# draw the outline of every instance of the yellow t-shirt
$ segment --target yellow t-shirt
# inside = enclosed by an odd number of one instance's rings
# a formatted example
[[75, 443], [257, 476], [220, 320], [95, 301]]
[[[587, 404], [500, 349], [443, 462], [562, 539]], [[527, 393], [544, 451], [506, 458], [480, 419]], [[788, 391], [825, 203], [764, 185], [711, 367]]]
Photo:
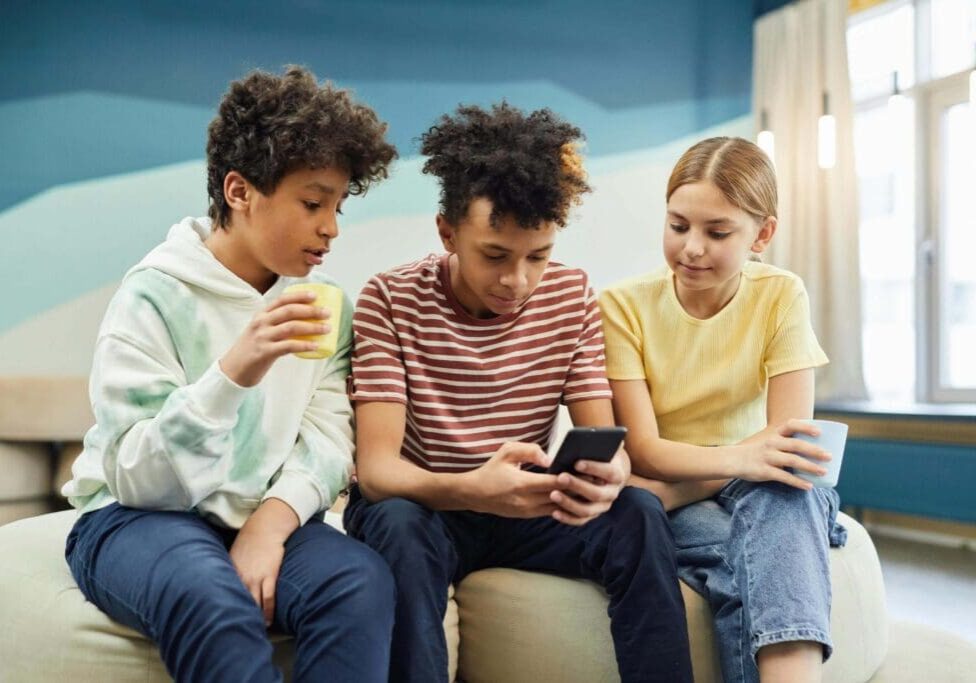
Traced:
[[740, 284], [732, 300], [718, 313], [705, 321], [694, 318], [681, 307], [674, 289], [672, 273], [668, 267], [618, 283], [602, 292], [599, 298], [603, 318], [608, 377], [613, 380], [646, 380], [650, 392], [661, 438], [697, 445], [725, 445], [740, 441], [766, 427], [766, 392], [770, 376], [826, 364], [828, 359], [819, 345], [810, 322], [808, 298], [801, 279], [793, 273], [759, 262], [746, 262]]

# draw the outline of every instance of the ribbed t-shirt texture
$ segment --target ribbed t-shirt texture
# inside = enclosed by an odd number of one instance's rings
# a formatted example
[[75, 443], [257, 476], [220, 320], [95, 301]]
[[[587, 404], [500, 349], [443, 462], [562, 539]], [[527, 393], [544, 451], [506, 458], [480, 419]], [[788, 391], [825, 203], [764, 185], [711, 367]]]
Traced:
[[818, 343], [810, 321], [809, 301], [801, 279], [794, 274], [767, 264], [746, 262], [736, 294], [724, 308], [709, 319], [698, 319], [685, 312], [675, 292], [672, 272], [667, 267], [615, 284], [602, 292], [599, 299], [604, 325], [608, 377], [612, 380], [644, 380], [648, 385], [661, 438], [703, 446], [736, 443], [766, 427], [766, 394], [769, 378], [784, 373], [824, 365], [829, 361]]

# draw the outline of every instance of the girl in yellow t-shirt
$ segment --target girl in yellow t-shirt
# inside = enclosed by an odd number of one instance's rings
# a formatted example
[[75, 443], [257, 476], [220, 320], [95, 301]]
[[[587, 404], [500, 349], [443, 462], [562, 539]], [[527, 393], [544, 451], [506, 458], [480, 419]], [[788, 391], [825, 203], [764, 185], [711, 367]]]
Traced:
[[635, 474], [630, 483], [656, 492], [671, 512], [681, 578], [707, 598], [713, 610], [725, 683], [758, 680], [820, 681], [822, 663], [831, 652], [829, 633], [830, 586], [827, 546], [844, 544], [846, 533], [836, 522], [839, 499], [834, 489], [814, 488], [790, 470], [821, 474], [829, 453], [792, 435], [818, 432], [801, 419], [813, 417], [814, 368], [828, 362], [811, 328], [806, 291], [797, 275], [753, 260], [766, 249], [777, 228], [776, 185], [772, 163], [756, 145], [739, 138], [711, 138], [695, 145], [681, 157], [668, 182], [664, 253], [668, 267], [612, 286], [601, 294], [608, 369], [617, 421], [628, 428], [627, 446]]

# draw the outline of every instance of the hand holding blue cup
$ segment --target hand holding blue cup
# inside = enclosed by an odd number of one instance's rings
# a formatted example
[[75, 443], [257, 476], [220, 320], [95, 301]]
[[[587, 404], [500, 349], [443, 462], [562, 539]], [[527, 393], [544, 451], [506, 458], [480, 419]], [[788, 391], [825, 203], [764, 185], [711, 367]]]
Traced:
[[792, 437], [817, 445], [831, 455], [831, 460], [825, 462], [811, 458], [805, 458], [827, 470], [825, 474], [820, 476], [798, 470], [793, 471], [795, 475], [819, 487], [835, 487], [838, 481], [848, 432], [848, 424], [833, 421], [813, 419], [803, 421], [816, 427], [820, 430], [820, 436], [813, 436], [797, 432]]

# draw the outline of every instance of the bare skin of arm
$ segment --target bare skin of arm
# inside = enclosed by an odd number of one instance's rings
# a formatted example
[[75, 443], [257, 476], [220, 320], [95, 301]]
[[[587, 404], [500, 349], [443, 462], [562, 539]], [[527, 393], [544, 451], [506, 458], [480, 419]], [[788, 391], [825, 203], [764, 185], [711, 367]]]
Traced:
[[[391, 497], [404, 497], [436, 510], [469, 510], [516, 518], [551, 516], [561, 522], [572, 525], [584, 524], [608, 509], [629, 474], [629, 462], [625, 453], [618, 453], [610, 463], [587, 462], [583, 467], [590, 480], [566, 474], [557, 476], [522, 470], [523, 463], [546, 468], [551, 458], [537, 445], [517, 442], [505, 443], [481, 468], [457, 474], [429, 472], [401, 458], [400, 453], [406, 424], [406, 405], [390, 402], [361, 402], [356, 405], [357, 433], [357, 476], [362, 494], [373, 503]], [[570, 413], [584, 424], [613, 424], [610, 401], [580, 401], [570, 407]]]
[[429, 472], [401, 458], [400, 453], [405, 430], [406, 408], [404, 404], [389, 402], [360, 402], [356, 404], [357, 475], [361, 492], [372, 503], [392, 497], [405, 497], [434, 510], [469, 510], [511, 517], [525, 518], [549, 515], [558, 507], [549, 497], [559, 487], [556, 476], [528, 472], [521, 469], [523, 463], [534, 464], [544, 468], [548, 466], [548, 457], [536, 444], [506, 443], [480, 468], [459, 474]]
[[231, 560], [242, 581], [262, 611], [266, 625], [270, 625], [274, 615], [276, 583], [283, 559], [285, 541], [299, 526], [299, 517], [288, 504], [278, 498], [267, 498], [250, 516], [237, 535], [229, 551]]
[[[660, 437], [649, 392], [643, 380], [612, 381], [615, 414], [618, 422], [628, 428], [627, 447], [636, 477], [632, 477], [631, 484], [650, 489], [660, 496], [668, 510], [713, 496], [731, 477], [753, 481], [776, 481], [808, 491], [812, 485], [788, 471], [787, 467], [821, 475], [823, 468], [796, 454], [800, 453], [824, 461], [830, 457], [823, 449], [790, 436], [799, 432], [816, 435], [817, 429], [801, 421], [813, 415], [813, 369], [806, 369], [775, 376], [770, 379], [767, 398], [767, 427], [737, 444], [725, 446], [706, 447], [670, 441]], [[678, 486], [661, 486], [665, 481]]]

